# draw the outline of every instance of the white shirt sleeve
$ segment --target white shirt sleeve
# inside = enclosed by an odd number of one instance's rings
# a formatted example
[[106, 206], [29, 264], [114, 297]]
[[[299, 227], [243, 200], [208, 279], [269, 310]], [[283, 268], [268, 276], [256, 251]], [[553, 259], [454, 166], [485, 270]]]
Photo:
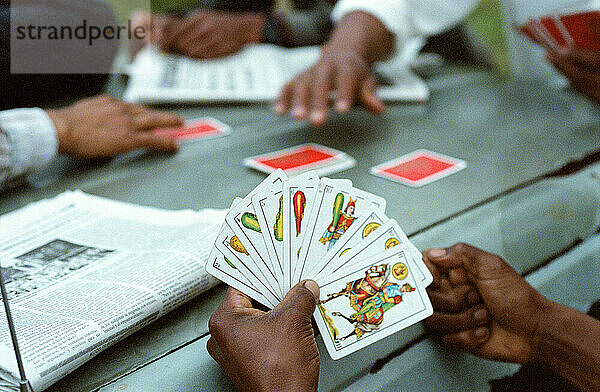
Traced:
[[2, 137], [0, 141], [4, 147], [0, 146], [0, 165], [4, 166], [2, 172], [6, 173], [5, 178], [0, 179], [0, 188], [4, 182], [45, 166], [57, 155], [58, 142], [54, 125], [44, 110], [37, 108], [24, 108], [4, 111], [0, 111], [0, 132]]
[[332, 12], [332, 19], [337, 22], [350, 12], [361, 11], [371, 14], [382, 22], [390, 32], [396, 36], [396, 40], [402, 42], [412, 38], [424, 37], [436, 34], [452, 27], [462, 21], [473, 9], [480, 0], [356, 0], [339, 0]]

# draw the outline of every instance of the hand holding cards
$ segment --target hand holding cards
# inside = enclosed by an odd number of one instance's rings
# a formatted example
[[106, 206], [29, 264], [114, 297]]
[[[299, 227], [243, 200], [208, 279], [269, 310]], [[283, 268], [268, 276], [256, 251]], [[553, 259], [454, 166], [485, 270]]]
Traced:
[[321, 288], [320, 301], [314, 315], [328, 351], [333, 359], [338, 359], [432, 315], [432, 306], [424, 289], [432, 282], [432, 276], [422, 261], [420, 252], [409, 241], [395, 220], [385, 216], [385, 199], [353, 187], [349, 180], [320, 179], [313, 170], [289, 179], [281, 169], [271, 174], [246, 197], [234, 201], [221, 229], [206, 265], [207, 272], [270, 308], [275, 307], [295, 284], [306, 279], [315, 280]]

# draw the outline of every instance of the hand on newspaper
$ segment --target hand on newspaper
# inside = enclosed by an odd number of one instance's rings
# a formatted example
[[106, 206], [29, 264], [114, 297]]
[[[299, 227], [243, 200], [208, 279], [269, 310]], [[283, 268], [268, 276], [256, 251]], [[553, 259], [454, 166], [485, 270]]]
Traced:
[[562, 49], [558, 52], [548, 52], [546, 57], [551, 64], [568, 79], [572, 87], [596, 103], [600, 104], [600, 54], [586, 51], [575, 48]]
[[140, 148], [147, 148], [174, 153], [179, 147], [176, 141], [167, 136], [155, 134], [151, 132], [154, 128], [177, 126], [183, 124], [183, 119], [173, 114], [149, 109], [141, 106], [122, 102], [106, 95], [85, 99], [69, 107], [57, 110], [47, 110], [48, 115], [55, 125], [59, 146], [59, 153], [74, 157], [87, 159], [109, 157], [132, 150]]
[[297, 120], [309, 120], [314, 126], [320, 126], [326, 123], [332, 92], [336, 93], [334, 108], [340, 112], [347, 112], [356, 101], [373, 113], [379, 114], [385, 110], [385, 106], [376, 95], [376, 80], [371, 71], [371, 64], [387, 56], [393, 47], [393, 37], [379, 20], [363, 12], [352, 12], [345, 17], [336, 28], [330, 40], [324, 45], [318, 62], [285, 85], [275, 103], [275, 111], [281, 115], [289, 110]]
[[175, 52], [192, 58], [205, 59], [223, 57], [235, 53], [250, 43], [258, 43], [262, 41], [263, 31], [266, 17], [260, 13], [238, 13], [207, 11], [198, 11], [191, 16], [182, 20], [171, 21], [164, 29], [163, 38], [159, 45], [164, 52]]
[[208, 351], [232, 380], [239, 390], [252, 391], [317, 391], [320, 360], [311, 319], [320, 290], [314, 281], [306, 281], [298, 284], [290, 290], [282, 302], [271, 311], [266, 312], [253, 308], [249, 297], [237, 290], [229, 288], [226, 297], [209, 321], [210, 338], [207, 344]]

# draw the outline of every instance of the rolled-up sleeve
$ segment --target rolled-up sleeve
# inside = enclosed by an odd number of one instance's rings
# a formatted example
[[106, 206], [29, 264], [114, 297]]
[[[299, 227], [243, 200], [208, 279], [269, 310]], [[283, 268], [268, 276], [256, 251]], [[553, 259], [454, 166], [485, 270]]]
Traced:
[[26, 108], [0, 111], [0, 189], [5, 188], [7, 184], [28, 173], [45, 166], [57, 155], [58, 143], [55, 127], [44, 110], [37, 108]]
[[361, 11], [368, 13], [381, 21], [391, 33], [395, 35], [397, 41], [405, 41], [411, 38], [425, 37], [439, 33], [461, 22], [474, 8], [478, 4], [479, 0], [446, 0], [442, 1], [436, 0], [339, 0], [333, 10], [332, 15], [333, 22], [337, 22], [350, 12]]

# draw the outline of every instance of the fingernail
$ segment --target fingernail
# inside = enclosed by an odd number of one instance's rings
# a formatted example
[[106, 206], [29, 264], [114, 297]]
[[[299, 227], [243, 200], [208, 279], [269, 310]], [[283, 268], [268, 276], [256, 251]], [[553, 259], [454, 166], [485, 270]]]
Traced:
[[475, 311], [473, 315], [475, 320], [481, 322], [487, 321], [487, 311], [484, 309], [477, 309], [479, 310]]
[[473, 291], [472, 291], [468, 294], [467, 298], [467, 302], [471, 305], [473, 305], [479, 302], [479, 297], [477, 293]]
[[336, 110], [342, 112], [348, 111], [350, 108], [350, 102], [347, 100], [338, 100], [337, 102], [336, 100], [335, 106]]
[[306, 114], [306, 110], [302, 107], [295, 107], [292, 112], [293, 116], [300, 119], [301, 118], [303, 118]]
[[318, 300], [319, 298], [319, 294], [320, 290], [318, 285], [315, 281], [311, 280], [306, 280], [304, 283], [304, 287], [305, 287], [312, 292], [313, 296]]
[[487, 338], [488, 332], [488, 328], [486, 327], [480, 327], [475, 330], [474, 333], [475, 338], [479, 340], [483, 340], [483, 339]]
[[446, 250], [441, 248], [433, 248], [428, 251], [429, 256], [436, 258], [442, 257], [446, 255]]
[[321, 110], [316, 110], [318, 111], [313, 111], [310, 115], [310, 120], [312, 123], [319, 124], [323, 123], [325, 120], [325, 112]]

